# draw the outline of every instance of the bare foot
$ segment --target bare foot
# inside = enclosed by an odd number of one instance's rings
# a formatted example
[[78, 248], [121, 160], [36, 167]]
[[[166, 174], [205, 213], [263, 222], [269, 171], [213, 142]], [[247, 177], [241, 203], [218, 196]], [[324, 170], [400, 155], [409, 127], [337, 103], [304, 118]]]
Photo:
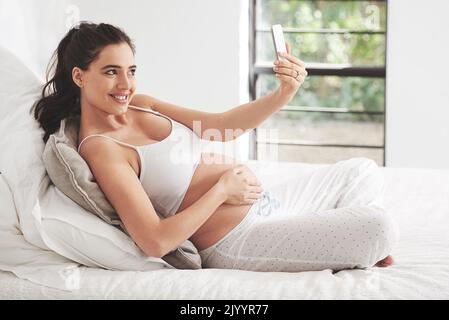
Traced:
[[394, 262], [393, 258], [390, 255], [376, 263], [375, 266], [380, 267], [387, 267], [393, 264]]

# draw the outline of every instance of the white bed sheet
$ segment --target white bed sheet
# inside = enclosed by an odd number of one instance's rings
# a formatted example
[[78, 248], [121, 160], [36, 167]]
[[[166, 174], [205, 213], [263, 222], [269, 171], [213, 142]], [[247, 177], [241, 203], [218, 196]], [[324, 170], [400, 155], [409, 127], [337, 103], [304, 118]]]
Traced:
[[[71, 292], [51, 288], [18, 278], [10, 272], [0, 272], [0, 299], [257, 299], [449, 299], [449, 170], [389, 168], [381, 168], [386, 180], [385, 204], [387, 209], [398, 223], [400, 230], [400, 240], [392, 252], [396, 264], [387, 268], [373, 268], [366, 270], [345, 270], [334, 274], [329, 270], [314, 272], [290, 273], [271, 273], [214, 269], [193, 270], [115, 271], [84, 267], [79, 268], [80, 289]], [[249, 161], [248, 165], [254, 170], [264, 184], [274, 183], [276, 175], [290, 174], [295, 170], [307, 170], [317, 165], [285, 162], [279, 163]]]

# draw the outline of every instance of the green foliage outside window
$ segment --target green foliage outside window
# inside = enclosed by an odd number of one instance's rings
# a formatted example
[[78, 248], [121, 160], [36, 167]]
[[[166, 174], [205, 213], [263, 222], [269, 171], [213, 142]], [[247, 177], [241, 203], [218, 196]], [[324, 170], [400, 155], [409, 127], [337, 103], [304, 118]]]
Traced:
[[[332, 1], [258, 0], [256, 8], [256, 29], [266, 31], [257, 31], [256, 36], [257, 57], [256, 64], [266, 64], [271, 66], [275, 58], [273, 45], [269, 29], [272, 24], [282, 24], [285, 30], [292, 28], [306, 29], [310, 31], [324, 29], [336, 30], [343, 33], [293, 33], [285, 32], [286, 40], [292, 45], [292, 54], [309, 64], [342, 64], [350, 66], [368, 66], [385, 67], [385, 57], [386, 2], [380, 1]], [[290, 105], [318, 107], [343, 108], [360, 111], [384, 111], [385, 99], [385, 78], [318, 76], [309, 76]], [[257, 85], [257, 96], [262, 96], [276, 87], [278, 80], [272, 75], [260, 75]], [[336, 118], [336, 114], [326, 113], [303, 113], [289, 112], [285, 115], [291, 119], [329, 119]], [[383, 121], [383, 117], [360, 114], [352, 114], [351, 119], [355, 121]]]

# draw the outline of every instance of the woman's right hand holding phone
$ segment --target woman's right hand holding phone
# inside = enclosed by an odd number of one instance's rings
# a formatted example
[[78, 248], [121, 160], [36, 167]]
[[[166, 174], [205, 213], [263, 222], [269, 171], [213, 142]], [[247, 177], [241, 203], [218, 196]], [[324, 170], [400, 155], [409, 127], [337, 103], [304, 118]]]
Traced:
[[222, 187], [227, 198], [227, 200], [223, 203], [234, 205], [246, 205], [255, 203], [262, 195], [263, 189], [260, 182], [253, 178], [246, 172], [247, 168], [243, 165], [239, 165], [235, 167], [227, 170], [220, 178], [218, 182]]

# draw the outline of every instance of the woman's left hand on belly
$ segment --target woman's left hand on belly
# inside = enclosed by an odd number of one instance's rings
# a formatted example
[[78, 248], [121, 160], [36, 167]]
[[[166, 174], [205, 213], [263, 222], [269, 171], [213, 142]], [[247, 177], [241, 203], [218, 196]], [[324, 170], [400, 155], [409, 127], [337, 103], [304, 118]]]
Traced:
[[242, 165], [229, 169], [222, 175], [217, 183], [220, 185], [226, 196], [225, 204], [238, 205], [247, 205], [255, 203], [261, 196], [263, 189], [257, 179], [254, 175], [250, 175], [245, 171], [250, 170], [243, 165]]
[[244, 164], [242, 168], [242, 173], [243, 177], [247, 179], [248, 183], [252, 185], [261, 185], [261, 183], [254, 173], [246, 166]]

